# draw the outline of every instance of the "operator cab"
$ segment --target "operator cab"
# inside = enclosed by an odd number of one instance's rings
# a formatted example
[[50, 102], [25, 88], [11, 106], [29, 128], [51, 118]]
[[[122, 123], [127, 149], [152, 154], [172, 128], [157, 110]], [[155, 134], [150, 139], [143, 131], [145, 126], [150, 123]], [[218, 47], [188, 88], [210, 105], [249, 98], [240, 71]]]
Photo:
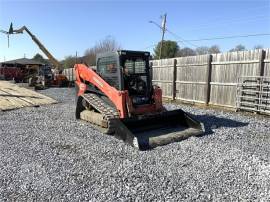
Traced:
[[138, 105], [147, 104], [151, 103], [151, 88], [152, 88], [150, 80], [149, 60], [150, 54], [149, 52], [135, 51], [120, 50], [120, 51], [113, 52], [97, 55], [97, 71], [103, 78], [107, 82], [112, 86], [119, 90], [127, 90], [132, 100], [134, 106]]

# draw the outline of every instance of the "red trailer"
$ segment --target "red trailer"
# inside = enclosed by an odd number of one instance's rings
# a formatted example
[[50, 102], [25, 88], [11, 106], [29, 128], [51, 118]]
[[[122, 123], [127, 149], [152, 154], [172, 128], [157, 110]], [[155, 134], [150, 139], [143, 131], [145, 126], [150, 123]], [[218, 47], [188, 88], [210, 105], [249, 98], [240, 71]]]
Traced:
[[1, 77], [6, 80], [13, 80], [13, 78], [16, 82], [20, 82], [23, 81], [25, 76], [23, 70], [20, 68], [12, 66], [3, 66], [5, 67], [0, 67], [0, 77]]

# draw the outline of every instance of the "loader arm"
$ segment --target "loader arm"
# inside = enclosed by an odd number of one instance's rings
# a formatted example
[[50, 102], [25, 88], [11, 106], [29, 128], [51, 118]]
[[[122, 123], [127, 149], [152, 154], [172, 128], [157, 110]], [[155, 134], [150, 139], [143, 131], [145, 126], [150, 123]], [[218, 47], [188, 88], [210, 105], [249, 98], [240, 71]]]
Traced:
[[80, 96], [84, 93], [86, 89], [86, 85], [83, 81], [88, 81], [89, 82], [96, 87], [102, 92], [113, 102], [119, 113], [120, 117], [121, 118], [125, 118], [127, 114], [126, 111], [126, 99], [128, 95], [128, 91], [119, 91], [113, 87], [111, 86], [104, 80], [94, 71], [90, 68], [83, 64], [75, 64], [74, 69], [75, 67], [76, 76], [77, 80], [76, 81], [77, 86], [79, 87], [79, 91], [78, 96]]

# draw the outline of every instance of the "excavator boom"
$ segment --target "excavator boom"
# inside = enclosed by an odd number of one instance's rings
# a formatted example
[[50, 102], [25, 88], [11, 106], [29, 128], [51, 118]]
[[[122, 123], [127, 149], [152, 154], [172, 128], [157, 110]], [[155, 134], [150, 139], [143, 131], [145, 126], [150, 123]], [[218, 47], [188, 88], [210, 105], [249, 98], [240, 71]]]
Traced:
[[48, 58], [50, 61], [54, 66], [54, 67], [58, 69], [61, 66], [59, 62], [46, 48], [38, 39], [35, 35], [33, 35], [29, 29], [25, 26], [21, 27], [21, 28], [16, 30], [10, 29], [9, 34], [19, 34], [24, 32], [22, 31], [25, 31], [30, 35], [32, 39], [42, 51]]

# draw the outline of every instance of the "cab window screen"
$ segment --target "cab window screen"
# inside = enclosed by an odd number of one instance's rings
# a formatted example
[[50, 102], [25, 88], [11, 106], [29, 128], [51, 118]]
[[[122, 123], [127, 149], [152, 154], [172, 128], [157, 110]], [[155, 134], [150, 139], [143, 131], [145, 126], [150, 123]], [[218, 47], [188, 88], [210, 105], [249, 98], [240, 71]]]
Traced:
[[107, 74], [116, 73], [117, 71], [116, 65], [117, 67], [116, 59], [113, 57], [106, 57], [104, 58], [100, 58], [98, 62], [98, 72], [102, 74]]
[[101, 74], [101, 75], [106, 82], [117, 89], [119, 88], [119, 80], [117, 70], [117, 61], [115, 57], [103, 57], [105, 58], [101, 58], [98, 60], [97, 69], [98, 73]]
[[125, 68], [127, 68], [129, 73], [132, 74], [141, 73], [145, 73], [146, 71], [146, 62], [144, 60], [140, 59], [135, 59], [137, 60], [126, 60], [125, 63]]

